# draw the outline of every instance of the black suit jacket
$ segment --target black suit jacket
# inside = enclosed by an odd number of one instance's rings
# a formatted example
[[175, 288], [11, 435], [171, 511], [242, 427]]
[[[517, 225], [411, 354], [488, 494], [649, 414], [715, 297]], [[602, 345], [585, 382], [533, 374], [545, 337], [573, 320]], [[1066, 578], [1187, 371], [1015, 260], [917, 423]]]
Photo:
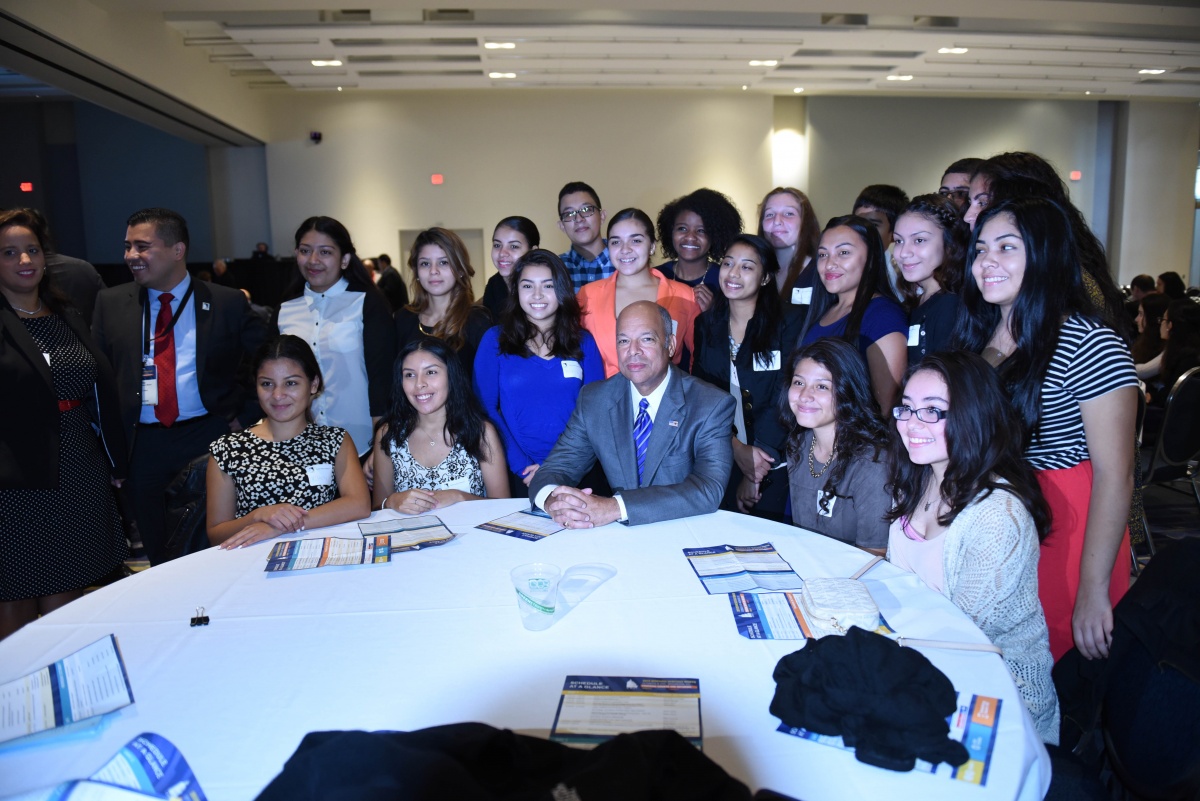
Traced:
[[[0, 489], [52, 489], [57, 487], [59, 472], [60, 412], [51, 372], [40, 349], [6, 300], [0, 295], [0, 415]], [[97, 362], [97, 380], [87, 401], [94, 421], [99, 422], [102, 449], [107, 455], [114, 477], [124, 478], [128, 475], [126, 443], [119, 414], [116, 385], [112, 370], [104, 355], [94, 342], [81, 316], [73, 309], [66, 309], [60, 315]]]
[[[784, 449], [787, 433], [779, 419], [778, 408], [779, 397], [791, 376], [790, 356], [796, 345], [804, 317], [792, 309], [785, 308], [783, 320], [770, 339], [771, 351], [779, 353], [779, 367], [775, 369], [762, 369], [747, 346], [741, 348], [734, 362], [742, 391], [743, 409], [748, 428], [753, 434], [753, 443], [778, 460]], [[697, 318], [694, 335], [695, 353], [692, 373], [727, 393], [730, 389], [728, 307], [721, 303]]]
[[[196, 360], [198, 385], [202, 402], [209, 413], [249, 425], [262, 416], [255, 396], [240, 369], [266, 339], [266, 322], [252, 311], [241, 291], [198, 280], [193, 277], [194, 294], [192, 300], [196, 313], [197, 347]], [[131, 445], [136, 422], [140, 414], [143, 335], [143, 289], [132, 282], [102, 291], [98, 296], [93, 319], [93, 331], [96, 342], [112, 364], [116, 374], [122, 422]]]

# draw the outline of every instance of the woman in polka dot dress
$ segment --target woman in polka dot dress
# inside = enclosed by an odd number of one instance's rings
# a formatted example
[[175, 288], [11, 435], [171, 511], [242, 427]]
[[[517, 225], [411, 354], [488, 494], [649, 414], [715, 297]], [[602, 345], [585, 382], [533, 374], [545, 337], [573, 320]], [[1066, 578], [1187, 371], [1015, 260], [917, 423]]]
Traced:
[[127, 546], [111, 485], [127, 476], [127, 450], [119, 418], [115, 381], [110, 366], [93, 344], [85, 323], [53, 285], [45, 270], [45, 231], [40, 221], [17, 209], [0, 214], [0, 638], [79, 597], [85, 588], [107, 575], [125, 559]]

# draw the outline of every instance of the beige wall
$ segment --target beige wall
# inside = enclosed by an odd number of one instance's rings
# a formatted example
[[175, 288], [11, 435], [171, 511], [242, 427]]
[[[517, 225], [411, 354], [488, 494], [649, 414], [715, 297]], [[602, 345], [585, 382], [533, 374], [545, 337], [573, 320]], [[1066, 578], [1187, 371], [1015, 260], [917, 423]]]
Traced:
[[1122, 284], [1141, 272], [1156, 275], [1171, 269], [1188, 278], [1194, 236], [1196, 156], [1200, 135], [1200, 110], [1195, 103], [1129, 102], [1121, 119], [1123, 147], [1117, 160], [1124, 186], [1119, 213], [1113, 215], [1119, 219], [1119, 237], [1113, 248]]
[[[434, 226], [483, 229], [489, 239], [496, 221], [512, 213], [531, 217], [541, 230], [544, 246], [561, 253], [569, 242], [556, 226], [556, 192], [569, 180], [584, 180], [596, 188], [607, 211], [638, 205], [653, 217], [668, 200], [704, 185], [726, 192], [752, 222], [756, 203], [771, 181], [772, 97], [737, 93], [623, 91], [558, 92], [518, 90], [444, 93], [288, 93], [266, 98], [271, 126], [267, 155], [272, 231], [277, 250], [284, 251], [298, 223], [310, 214], [328, 214], [348, 225], [360, 253], [390, 252], [397, 264], [398, 230]], [[308, 134], [315, 129], [324, 135], [321, 145], [310, 144]], [[431, 173], [445, 174], [443, 186], [431, 186]]]
[[1090, 220], [1096, 175], [1097, 108], [1094, 102], [1082, 101], [949, 99], [945, 98], [884, 98], [812, 97], [807, 100], [808, 136], [811, 157], [809, 195], [822, 222], [836, 215], [849, 213], [859, 190], [872, 182], [898, 185], [911, 196], [937, 191], [944, 168], [959, 157], [986, 157], [1008, 151], [1033, 151], [1048, 159], [1065, 178], [1071, 170], [1081, 170], [1082, 180], [1070, 183], [1072, 200]]

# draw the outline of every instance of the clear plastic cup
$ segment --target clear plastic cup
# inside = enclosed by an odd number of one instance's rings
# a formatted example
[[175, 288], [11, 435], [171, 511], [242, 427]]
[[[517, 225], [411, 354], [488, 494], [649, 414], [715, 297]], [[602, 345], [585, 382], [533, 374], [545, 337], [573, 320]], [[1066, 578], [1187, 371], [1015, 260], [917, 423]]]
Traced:
[[532, 563], [519, 566], [511, 570], [510, 574], [517, 596], [517, 602], [523, 624], [526, 629], [536, 631], [544, 630], [554, 623], [557, 604], [558, 587], [561, 571], [557, 566], [546, 563]]

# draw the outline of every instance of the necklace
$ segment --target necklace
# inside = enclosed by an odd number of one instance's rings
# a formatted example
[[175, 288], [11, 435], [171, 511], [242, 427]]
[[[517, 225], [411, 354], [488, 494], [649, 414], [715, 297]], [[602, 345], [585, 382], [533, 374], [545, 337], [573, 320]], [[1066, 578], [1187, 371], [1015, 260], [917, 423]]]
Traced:
[[[836, 453], [834, 449], [831, 449], [831, 455], [829, 460], [818, 474], [815, 469], [815, 460], [814, 456], [816, 439], [814, 433], [810, 446], [808, 457], [808, 466], [811, 476], [815, 478], [820, 478], [827, 470], [831, 464], [835, 461]], [[836, 448], [836, 439], [833, 447]]]
[[39, 296], [38, 305], [34, 310], [28, 310], [14, 305], [16, 304], [10, 304], [14, 310], [24, 313], [31, 316], [35, 315], [41, 312], [43, 308], [43, 303]]
[[433, 335], [435, 329], [431, 328], [426, 328], [425, 325], [418, 320], [418, 328], [420, 332], [425, 335]]

